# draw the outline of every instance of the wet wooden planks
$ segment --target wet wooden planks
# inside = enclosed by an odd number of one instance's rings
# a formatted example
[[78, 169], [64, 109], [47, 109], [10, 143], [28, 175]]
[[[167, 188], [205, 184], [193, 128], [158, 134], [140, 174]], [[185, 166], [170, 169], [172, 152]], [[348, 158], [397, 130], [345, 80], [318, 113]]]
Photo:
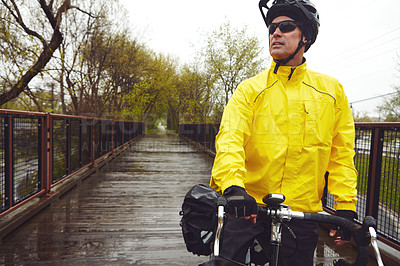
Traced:
[[206, 155], [197, 151], [195, 147], [182, 141], [176, 135], [148, 135], [133, 145], [124, 153], [97, 173], [85, 180], [82, 185], [68, 193], [53, 205], [47, 208], [3, 240], [0, 251], [0, 264], [96, 265], [195, 265], [206, 260], [187, 252], [183, 241], [179, 224], [180, 219], [179, 212], [185, 192], [195, 183], [208, 183], [213, 160]]

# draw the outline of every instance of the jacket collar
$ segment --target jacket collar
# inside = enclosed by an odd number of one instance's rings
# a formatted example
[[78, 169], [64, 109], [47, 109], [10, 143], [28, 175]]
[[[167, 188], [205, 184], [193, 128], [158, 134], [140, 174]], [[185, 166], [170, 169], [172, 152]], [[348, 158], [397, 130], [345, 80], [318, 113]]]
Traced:
[[302, 65], [296, 66], [279, 66], [277, 74], [274, 74], [273, 71], [276, 65], [276, 61], [272, 61], [271, 67], [270, 70], [272, 74], [273, 75], [274, 75], [280, 80], [284, 82], [301, 80], [303, 77], [307, 69], [307, 65], [304, 57]]

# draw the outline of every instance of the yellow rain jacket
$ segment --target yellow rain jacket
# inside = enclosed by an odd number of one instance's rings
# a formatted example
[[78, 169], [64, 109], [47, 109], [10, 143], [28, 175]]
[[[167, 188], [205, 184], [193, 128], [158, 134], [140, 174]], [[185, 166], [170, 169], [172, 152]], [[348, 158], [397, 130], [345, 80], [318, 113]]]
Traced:
[[276, 64], [273, 62], [270, 68], [254, 77], [244, 81], [239, 85], [225, 108], [216, 142], [217, 153], [212, 171], [210, 186], [220, 192], [233, 185], [244, 187], [249, 194], [255, 198], [258, 204], [263, 205], [262, 198], [269, 193], [283, 193], [286, 198], [285, 203], [294, 211], [317, 212], [322, 210], [321, 198], [325, 184], [324, 174], [328, 171], [328, 192], [334, 195], [335, 209], [356, 211], [357, 193], [356, 189], [357, 175], [353, 161], [354, 153], [354, 122], [347, 98], [340, 83], [332, 77], [308, 70], [305, 62], [298, 67], [280, 66], [277, 74], [272, 73]]

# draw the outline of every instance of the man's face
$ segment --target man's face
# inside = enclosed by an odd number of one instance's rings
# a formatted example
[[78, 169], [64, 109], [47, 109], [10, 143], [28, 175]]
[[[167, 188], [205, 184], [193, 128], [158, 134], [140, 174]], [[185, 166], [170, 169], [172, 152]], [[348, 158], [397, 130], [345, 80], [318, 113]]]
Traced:
[[[270, 54], [274, 59], [279, 60], [285, 59], [293, 53], [294, 53], [297, 48], [302, 35], [298, 26], [292, 31], [284, 33], [277, 27], [274, 33], [269, 35], [270, 45]], [[272, 23], [278, 23], [284, 21], [295, 21], [291, 18], [286, 16], [279, 16], [272, 21]], [[300, 57], [301, 61], [304, 53], [304, 46], [295, 57]]]

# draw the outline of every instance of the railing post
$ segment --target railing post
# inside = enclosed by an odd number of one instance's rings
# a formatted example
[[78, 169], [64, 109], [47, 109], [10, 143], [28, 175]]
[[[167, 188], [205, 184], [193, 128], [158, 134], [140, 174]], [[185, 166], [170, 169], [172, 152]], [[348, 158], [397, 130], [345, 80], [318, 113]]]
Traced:
[[82, 123], [83, 125], [82, 121], [83, 119], [81, 118], [77, 121], [79, 121], [79, 156], [78, 154], [79, 158], [79, 168], [81, 168], [83, 164], [82, 161], [83, 161], [83, 157], [82, 152], [83, 152], [82, 148], [83, 142], [83, 131], [82, 126], [83, 128]]
[[121, 121], [119, 125], [121, 130], [122, 130], [122, 138], [121, 145], [125, 143], [125, 121]]
[[66, 164], [67, 170], [66, 168], [66, 173], [68, 176], [71, 172], [71, 134], [71, 124], [72, 126], [71, 120], [70, 118], [66, 118], [66, 139], [66, 160]]
[[91, 146], [91, 165], [94, 165], [95, 159], [95, 121], [93, 117], [91, 120], [92, 121], [91, 126], [91, 140], [90, 140], [92, 145]]
[[50, 194], [51, 192], [51, 187], [52, 179], [51, 181], [52, 171], [51, 157], [52, 137], [52, 118], [50, 113], [47, 113], [45, 117], [43, 118], [42, 127], [42, 183], [42, 189], [46, 190], [45, 191], [45, 194]]
[[13, 129], [12, 122], [13, 120], [12, 115], [7, 115], [5, 118], [5, 174], [5, 209], [12, 207], [13, 203], [13, 167], [13, 142], [12, 127]]
[[382, 162], [382, 157], [384, 137], [384, 129], [379, 127], [375, 127], [373, 134], [373, 140], [371, 144], [370, 156], [369, 167], [368, 190], [367, 191], [366, 215], [370, 215], [377, 219], [378, 216], [379, 197], [380, 189], [381, 174]]
[[111, 137], [110, 144], [109, 144], [111, 147], [111, 152], [114, 152], [114, 140], [115, 136], [114, 129], [115, 131], [114, 127], [114, 123], [115, 125], [114, 121], [111, 121]]
[[207, 134], [206, 136], [207, 132], [206, 133], [207, 129], [207, 124], [205, 123], [203, 124], [202, 125], [202, 134], [203, 132], [202, 136], [203, 134], [202, 139], [203, 137], [202, 142], [204, 142], [200, 144], [204, 145], [207, 149]]

